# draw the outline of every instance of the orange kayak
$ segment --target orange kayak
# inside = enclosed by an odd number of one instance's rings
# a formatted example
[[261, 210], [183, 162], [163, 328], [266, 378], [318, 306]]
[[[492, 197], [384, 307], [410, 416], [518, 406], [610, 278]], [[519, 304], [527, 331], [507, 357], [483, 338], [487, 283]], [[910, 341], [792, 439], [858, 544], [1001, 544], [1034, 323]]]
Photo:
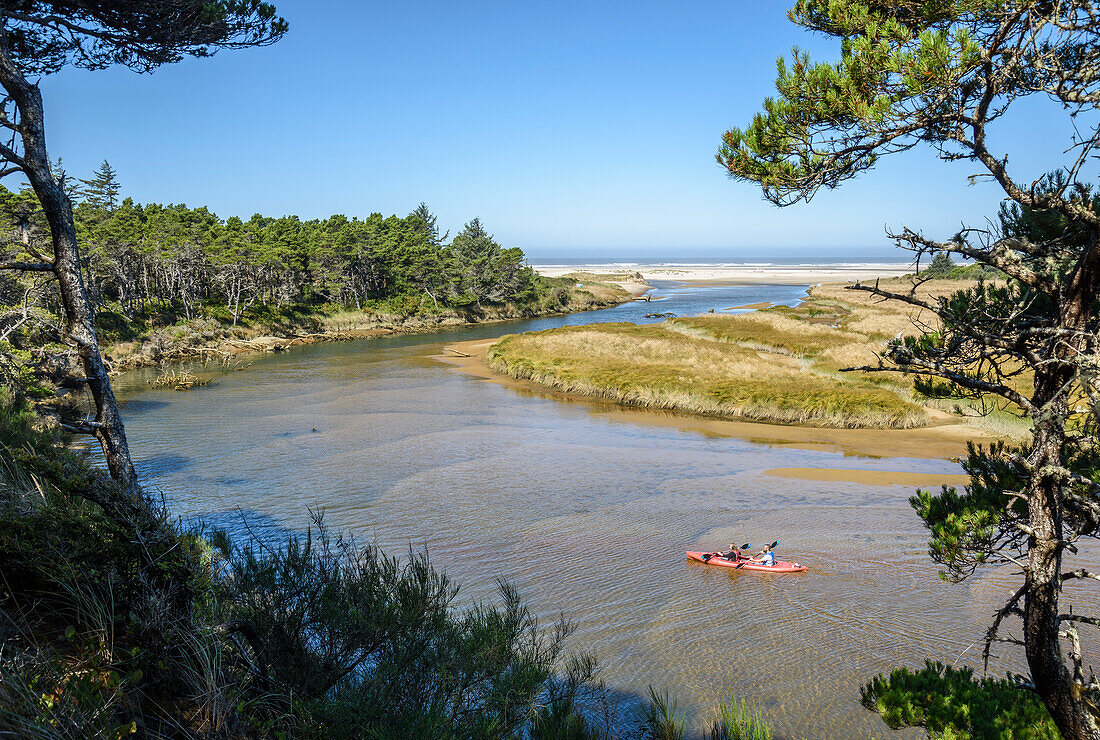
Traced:
[[806, 567], [797, 563], [777, 560], [773, 566], [769, 566], [744, 558], [734, 561], [715, 556], [706, 561], [702, 557], [708, 553], [701, 552], [687, 551], [686, 558], [711, 565], [730, 568], [737, 568], [743, 570], [753, 570], [786, 573], [806, 571]]

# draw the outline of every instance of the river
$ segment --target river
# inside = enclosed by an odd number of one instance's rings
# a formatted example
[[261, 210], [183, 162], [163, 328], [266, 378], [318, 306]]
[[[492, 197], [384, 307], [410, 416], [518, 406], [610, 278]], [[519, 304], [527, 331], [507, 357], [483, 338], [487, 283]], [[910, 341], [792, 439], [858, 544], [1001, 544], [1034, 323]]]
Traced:
[[[926, 533], [907, 503], [913, 487], [782, 479], [763, 471], [784, 467], [959, 473], [958, 465], [944, 460], [865, 457], [729, 437], [638, 421], [598, 403], [567, 403], [472, 377], [432, 358], [448, 343], [568, 324], [643, 319], [647, 311], [691, 314], [768, 301], [793, 305], [805, 294], [805, 286], [684, 286], [658, 282], [654, 300], [568, 316], [485, 325], [444, 332], [309, 346], [258, 357], [245, 371], [220, 374], [212, 385], [184, 393], [148, 389], [149, 371], [126, 374], [117, 385], [140, 472], [180, 515], [239, 530], [245, 516], [261, 534], [305, 528], [309, 508], [323, 509], [328, 523], [399, 554], [421, 547], [462, 586], [463, 599], [491, 598], [498, 576], [514, 581], [547, 623], [563, 611], [580, 624], [573, 643], [596, 651], [608, 685], [624, 698], [624, 710], [651, 685], [671, 691], [697, 728], [721, 698], [742, 697], [772, 718], [779, 737], [835, 738], [891, 735], [879, 718], [859, 706], [859, 686], [877, 673], [930, 658], [952, 663], [980, 636], [1012, 579], [994, 574], [956, 585], [942, 582], [926, 553]], [[717, 548], [732, 540], [761, 544], [779, 539], [778, 555], [808, 565], [808, 573], [786, 575], [716, 569], [684, 560], [684, 550]], [[979, 645], [963, 655], [963, 662], [978, 663]], [[1001, 662], [997, 668], [1023, 668], [1016, 662]]]

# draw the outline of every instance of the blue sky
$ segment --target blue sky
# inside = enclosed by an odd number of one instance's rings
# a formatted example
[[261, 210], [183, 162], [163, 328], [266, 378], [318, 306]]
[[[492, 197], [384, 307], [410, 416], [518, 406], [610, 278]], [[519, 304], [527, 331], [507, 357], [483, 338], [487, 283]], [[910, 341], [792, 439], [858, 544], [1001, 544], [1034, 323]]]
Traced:
[[[947, 237], [964, 221], [980, 222], [995, 212], [1000, 193], [990, 184], [966, 185], [973, 165], [939, 163], [929, 151], [907, 152], [838, 190], [822, 193], [811, 204], [778, 209], [763, 201], [754, 186], [729, 181], [712, 158], [726, 127], [746, 124], [773, 87], [776, 57], [797, 44], [826, 59], [839, 53], [833, 42], [806, 34], [785, 20], [786, 3], [696, 2], [359, 2], [275, 0], [291, 31], [272, 48], [220, 53], [211, 59], [191, 60], [143, 76], [121, 69], [93, 72], [70, 70], [43, 80], [49, 148], [73, 175], [84, 177], [105, 158], [118, 170], [125, 192], [138, 200], [206, 205], [220, 215], [406, 214], [424, 200], [452, 232], [477, 215], [503, 244], [523, 247], [532, 258], [597, 257], [897, 259], [905, 256], [888, 245], [883, 227], [913, 226]], [[1001, 127], [995, 140], [1011, 153], [1010, 165], [1035, 177], [1063, 150], [1068, 123], [1031, 104]]]

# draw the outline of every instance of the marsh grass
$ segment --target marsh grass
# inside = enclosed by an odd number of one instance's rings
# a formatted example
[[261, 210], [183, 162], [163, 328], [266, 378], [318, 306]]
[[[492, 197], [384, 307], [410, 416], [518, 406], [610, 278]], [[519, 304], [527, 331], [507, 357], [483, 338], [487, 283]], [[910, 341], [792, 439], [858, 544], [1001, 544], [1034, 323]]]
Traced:
[[736, 315], [709, 315], [675, 319], [669, 322], [671, 329], [693, 331], [701, 336], [761, 349], [765, 351], [804, 357], [814, 356], [828, 349], [838, 347], [865, 339], [859, 335], [841, 331], [768, 309], [752, 313]]
[[654, 687], [649, 686], [649, 700], [638, 708], [636, 713], [637, 727], [637, 737], [641, 740], [685, 740], [685, 717], [683, 712], [679, 710], [676, 699], [667, 693], [658, 693]]
[[204, 387], [210, 384], [212, 378], [197, 376], [186, 370], [166, 369], [157, 377], [148, 383], [154, 389], [170, 389], [180, 391], [200, 387]]
[[730, 702], [720, 704], [716, 712], [716, 717], [711, 727], [710, 740], [772, 740], [773, 736], [771, 727], [761, 712], [752, 710], [745, 701], [731, 697]]
[[[612, 400], [627, 405], [765, 422], [843, 428], [911, 428], [929, 423], [929, 413], [974, 417], [974, 409], [931, 399], [914, 390], [912, 375], [842, 372], [849, 367], [876, 366], [888, 340], [937, 326], [932, 313], [834, 285], [815, 286], [807, 300], [797, 307], [780, 306], [738, 315], [716, 314], [671, 319], [661, 324], [640, 326], [622, 323], [569, 327], [501, 338], [488, 352], [489, 367], [513, 377], [532, 381], [563, 391]], [[961, 288], [958, 281], [934, 281], [920, 285], [921, 296], [932, 301]], [[1003, 414], [983, 422], [991, 430], [1006, 431], [1018, 437], [1021, 426]], [[907, 292], [910, 284], [903, 279], [882, 283], [896, 292]]]
[[739, 346], [727, 341], [685, 334], [664, 324], [643, 326], [621, 323], [565, 328], [503, 338], [489, 350], [490, 366], [515, 378], [529, 379], [558, 389], [648, 408], [669, 409], [720, 417], [735, 417], [785, 424], [808, 424], [830, 427], [876, 427], [909, 428], [927, 421], [921, 408], [890, 391], [865, 382], [823, 376], [809, 370], [795, 357]]

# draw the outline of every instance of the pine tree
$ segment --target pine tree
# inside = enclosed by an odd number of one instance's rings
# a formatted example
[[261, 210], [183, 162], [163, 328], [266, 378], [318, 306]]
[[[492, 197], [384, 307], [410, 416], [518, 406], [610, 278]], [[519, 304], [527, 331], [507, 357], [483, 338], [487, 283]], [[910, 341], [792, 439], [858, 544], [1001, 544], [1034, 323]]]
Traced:
[[122, 419], [97, 340], [94, 309], [84, 281], [71, 200], [53, 176], [46, 146], [46, 126], [40, 79], [69, 65], [92, 70], [120, 64], [145, 73], [188, 56], [207, 57], [220, 48], [243, 48], [274, 43], [287, 31], [287, 24], [269, 3], [246, 1], [211, 3], [200, 0], [106, 0], [94, 3], [61, 3], [43, 0], [0, 3], [0, 84], [6, 93], [0, 104], [0, 124], [14, 133], [0, 145], [0, 177], [17, 172], [27, 179], [37, 196], [50, 227], [53, 259], [20, 268], [53, 274], [56, 279], [65, 317], [64, 330], [77, 351], [96, 410], [96, 418], [68, 424], [70, 431], [91, 434], [98, 438], [110, 473], [122, 490], [99, 502], [111, 516], [132, 528], [157, 527], [150, 501], [142, 493], [132, 461]]
[[120, 186], [116, 172], [111, 166], [108, 161], [104, 160], [95, 172], [91, 179], [79, 181], [85, 186], [82, 191], [84, 201], [93, 207], [108, 212], [112, 212], [117, 208]]
[[955, 269], [956, 265], [947, 252], [940, 251], [936, 253], [929, 267], [922, 272], [922, 277], [931, 278], [945, 278], [950, 276], [951, 272]]
[[[1001, 0], [928, 2], [872, 0], [797, 0], [789, 15], [796, 24], [839, 40], [841, 60], [817, 64], [803, 51], [779, 62], [777, 90], [747, 128], [727, 130], [717, 157], [733, 178], [753, 182], [778, 206], [810, 199], [823, 188], [834, 188], [872, 168], [881, 157], [921, 147], [948, 161], [966, 160], [1000, 186], [1007, 201], [999, 228], [968, 228], [939, 240], [907, 228], [893, 235], [899, 245], [919, 255], [956, 254], [999, 271], [1002, 281], [983, 282], [937, 301], [923, 300], [915, 290], [890, 291], [876, 284], [854, 288], [929, 310], [940, 318], [940, 331], [887, 343], [879, 365], [852, 370], [902, 372], [946, 384], [962, 396], [999, 402], [1032, 421], [1032, 438], [1025, 447], [974, 451], [965, 465], [971, 481], [964, 491], [922, 492], [912, 503], [931, 531], [930, 552], [951, 577], [960, 579], [994, 563], [1020, 567], [1022, 582], [995, 615], [985, 641], [1022, 643], [1030, 672], [1028, 679], [1065, 738], [1100, 740], [1100, 682], [1086, 669], [1080, 631], [1097, 628], [1100, 620], [1064, 608], [1063, 591], [1100, 578], [1100, 574], [1070, 563], [1081, 541], [1100, 536], [1100, 389], [1096, 363], [1100, 350], [1100, 200], [1085, 180], [1100, 144], [1096, 113], [1100, 103], [1100, 4], [1091, 0], [1044, 2]], [[1072, 119], [1071, 165], [1037, 183], [1015, 171], [993, 132], [1012, 107], [1030, 99]], [[1022, 640], [1001, 635], [1006, 620], [1020, 618]]]

